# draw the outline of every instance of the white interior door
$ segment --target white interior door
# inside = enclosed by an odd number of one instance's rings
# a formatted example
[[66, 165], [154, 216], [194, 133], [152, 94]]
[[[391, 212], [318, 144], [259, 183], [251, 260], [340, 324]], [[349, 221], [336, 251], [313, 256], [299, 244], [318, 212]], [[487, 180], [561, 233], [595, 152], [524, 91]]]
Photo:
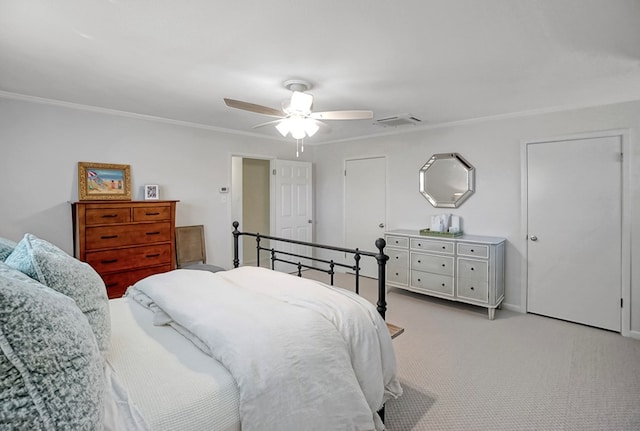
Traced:
[[[347, 248], [358, 248], [362, 250], [376, 252], [375, 239], [384, 236], [386, 217], [386, 161], [384, 157], [345, 160], [345, 243]], [[368, 257], [360, 260], [361, 274], [377, 279], [378, 272], [376, 260]], [[353, 260], [348, 256], [347, 264], [354, 264]]]
[[616, 331], [621, 330], [622, 250], [622, 188], [621, 137], [615, 136], [528, 144], [526, 149], [527, 165], [527, 215], [528, 247], [527, 311]]
[[[279, 160], [272, 160], [271, 165], [273, 182], [272, 187], [272, 235], [285, 238], [308, 242], [313, 242], [313, 224], [312, 164], [308, 162]], [[310, 252], [309, 248], [285, 243], [278, 243], [276, 249], [307, 256]], [[296, 268], [290, 265], [277, 264], [276, 269], [292, 273]], [[301, 259], [290, 257], [297, 262]], [[308, 260], [302, 263], [309, 264]]]

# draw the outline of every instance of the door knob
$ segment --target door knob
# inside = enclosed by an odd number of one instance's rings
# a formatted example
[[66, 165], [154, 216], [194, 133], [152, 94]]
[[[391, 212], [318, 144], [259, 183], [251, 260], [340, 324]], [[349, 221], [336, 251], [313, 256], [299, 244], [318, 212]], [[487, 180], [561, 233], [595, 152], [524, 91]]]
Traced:
[[536, 241], [538, 240], [537, 236], [533, 235], [531, 235], [530, 238], [531, 241]]
[[384, 228], [384, 223], [380, 223], [379, 226], [379, 228]]

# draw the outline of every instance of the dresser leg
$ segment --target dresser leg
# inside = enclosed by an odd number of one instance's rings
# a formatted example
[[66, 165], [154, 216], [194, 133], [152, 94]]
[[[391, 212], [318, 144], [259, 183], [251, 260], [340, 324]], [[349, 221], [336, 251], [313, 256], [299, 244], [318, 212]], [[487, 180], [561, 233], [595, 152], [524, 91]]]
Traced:
[[489, 320], [494, 320], [495, 316], [495, 308], [489, 308], [488, 310], [488, 314]]

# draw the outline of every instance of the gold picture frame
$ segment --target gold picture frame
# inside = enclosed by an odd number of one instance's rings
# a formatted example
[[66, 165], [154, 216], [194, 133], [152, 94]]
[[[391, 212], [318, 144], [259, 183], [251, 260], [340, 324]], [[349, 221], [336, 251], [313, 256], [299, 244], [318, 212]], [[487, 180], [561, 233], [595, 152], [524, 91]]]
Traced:
[[131, 200], [131, 186], [130, 165], [86, 162], [78, 162], [78, 192], [79, 200]]

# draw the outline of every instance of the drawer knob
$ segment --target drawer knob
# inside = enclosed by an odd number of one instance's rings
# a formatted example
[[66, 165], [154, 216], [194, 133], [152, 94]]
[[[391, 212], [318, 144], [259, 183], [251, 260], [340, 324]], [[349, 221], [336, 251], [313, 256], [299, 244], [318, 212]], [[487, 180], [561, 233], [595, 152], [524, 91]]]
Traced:
[[418, 246], [421, 247], [421, 243], [418, 243]]
[[100, 217], [104, 218], [113, 218], [117, 217], [117, 214], [105, 214]]
[[474, 251], [474, 249], [470, 249], [470, 252], [473, 253]]
[[442, 283], [442, 287], [445, 287], [445, 283]]
[[416, 261], [419, 263], [421, 263], [421, 260]]
[[160, 215], [160, 213], [158, 212], [148, 212], [144, 215], [151, 216]]
[[443, 251], [445, 249], [447, 248], [444, 246], [442, 246]]
[[397, 276], [399, 276], [399, 273], [397, 272], [394, 274]]
[[442, 266], [443, 267], [447, 266], [443, 263]]
[[119, 236], [117, 235], [105, 235], [100, 237], [102, 238], [100, 239], [111, 239], [116, 238]]
[[416, 280], [419, 282], [421, 282], [421, 279], [419, 278]]
[[470, 286], [470, 290], [474, 291], [473, 290], [475, 289], [474, 286]]
[[119, 260], [117, 259], [111, 259], [109, 260], [102, 260], [101, 263], [106, 264], [116, 263]]
[[399, 257], [397, 256], [394, 258], [399, 259]]
[[476, 268], [472, 267], [470, 269], [471, 271], [475, 271], [473, 270]]

